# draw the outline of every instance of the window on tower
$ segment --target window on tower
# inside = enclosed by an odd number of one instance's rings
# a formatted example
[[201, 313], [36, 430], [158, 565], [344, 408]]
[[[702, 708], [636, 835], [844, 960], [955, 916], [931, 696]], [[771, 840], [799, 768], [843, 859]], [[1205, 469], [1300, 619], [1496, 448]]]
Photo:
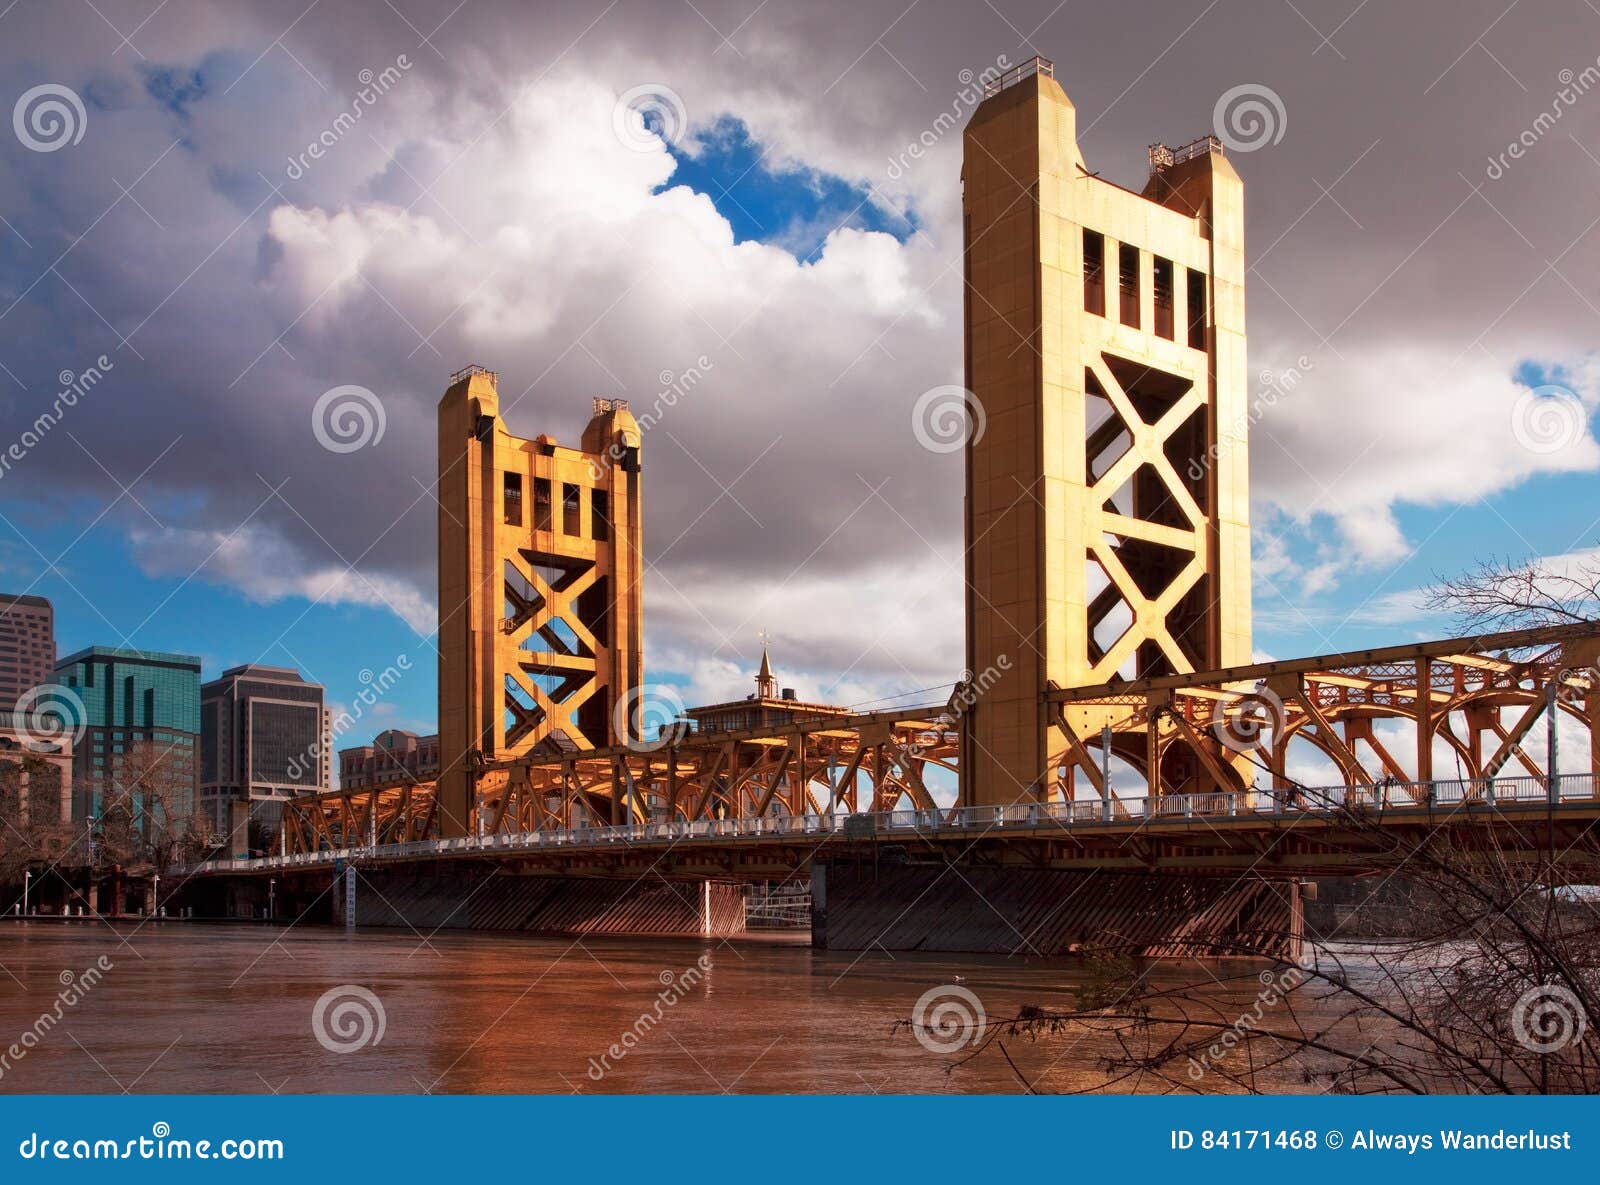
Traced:
[[1120, 319], [1123, 324], [1137, 328], [1140, 324], [1140, 250], [1135, 246], [1123, 243], [1119, 248]]
[[1084, 306], [1086, 311], [1101, 316], [1105, 316], [1104, 238], [1103, 234], [1085, 229], [1083, 235]]
[[1171, 341], [1174, 337], [1174, 266], [1171, 260], [1153, 257], [1153, 294], [1155, 334]]

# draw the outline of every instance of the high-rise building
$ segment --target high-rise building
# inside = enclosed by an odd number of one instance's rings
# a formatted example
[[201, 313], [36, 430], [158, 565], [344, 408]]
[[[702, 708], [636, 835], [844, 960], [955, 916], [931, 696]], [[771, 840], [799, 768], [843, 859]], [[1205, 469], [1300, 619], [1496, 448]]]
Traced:
[[200, 688], [201, 751], [200, 774], [200, 813], [216, 834], [227, 834], [234, 826], [234, 804], [245, 804], [249, 820], [275, 829], [281, 818], [283, 802], [297, 793], [324, 790], [330, 786], [331, 754], [330, 724], [323, 686], [306, 681], [295, 669], [244, 664], [227, 670]]
[[[1068, 742], [1044, 700], [1049, 688], [1213, 669], [1251, 660], [1243, 185], [1217, 139], [1208, 136], [1175, 149], [1152, 145], [1149, 177], [1139, 193], [1116, 185], [1088, 168], [1077, 144], [1075, 109], [1044, 61], [1037, 59], [998, 80], [965, 129], [963, 176], [967, 382], [983, 417], [966, 450], [967, 667], [988, 686], [973, 712], [966, 767], [972, 803], [1005, 803], [1042, 796], [1053, 761]], [[1073, 734], [1096, 737], [1109, 722], [1079, 713]]]
[[39, 596], [0, 594], [0, 711], [8, 711], [32, 688], [52, 681], [56, 663], [52, 605], [48, 599]]
[[371, 744], [339, 750], [340, 786], [342, 790], [398, 785], [408, 782], [432, 782], [440, 775], [439, 735], [421, 736], [407, 730], [391, 729], [377, 734]]
[[173, 826], [181, 829], [193, 815], [197, 802], [200, 728], [200, 658], [188, 655], [107, 647], [91, 647], [62, 658], [56, 665], [55, 682], [67, 690], [62, 698], [76, 715], [81, 709], [80, 734], [74, 747], [73, 822], [87, 823], [99, 818], [108, 800], [112, 798], [125, 760], [138, 760], [144, 765], [159, 764], [164, 802], [161, 807]]
[[455, 374], [439, 405], [439, 692], [442, 771], [437, 795], [441, 836], [468, 835], [475, 803], [478, 759], [502, 760], [532, 753], [573, 753], [632, 740], [628, 695], [642, 680], [639, 426], [624, 400], [596, 399], [579, 448], [563, 447], [547, 434], [528, 440], [509, 433], [498, 415], [497, 375], [474, 365]]

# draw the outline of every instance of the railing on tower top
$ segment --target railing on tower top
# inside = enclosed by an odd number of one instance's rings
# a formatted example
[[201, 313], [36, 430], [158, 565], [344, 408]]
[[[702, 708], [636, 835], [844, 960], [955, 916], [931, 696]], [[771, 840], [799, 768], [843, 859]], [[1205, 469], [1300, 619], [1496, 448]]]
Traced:
[[1207, 135], [1175, 148], [1170, 147], [1162, 143], [1151, 144], [1148, 149], [1150, 169], [1154, 172], [1212, 153], [1225, 154], [1223, 142], [1215, 135]]
[[451, 385], [458, 383], [474, 375], [486, 375], [493, 386], [498, 387], [498, 373], [477, 364], [469, 364], [469, 365], [453, 373], [450, 378]]
[[599, 398], [593, 398], [593, 414], [597, 415], [613, 411], [629, 410], [629, 401], [625, 399]]
[[1036, 74], [1050, 78], [1054, 78], [1054, 66], [1051, 60], [1036, 56], [986, 81], [984, 87], [984, 97], [988, 98]]

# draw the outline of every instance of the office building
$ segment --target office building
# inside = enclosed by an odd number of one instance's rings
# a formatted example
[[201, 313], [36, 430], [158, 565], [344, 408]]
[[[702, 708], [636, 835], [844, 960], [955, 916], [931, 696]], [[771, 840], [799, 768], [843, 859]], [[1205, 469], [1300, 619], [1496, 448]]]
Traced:
[[80, 732], [74, 746], [73, 822], [88, 823], [99, 817], [114, 789], [125, 759], [141, 749], [160, 764], [162, 804], [148, 804], [152, 811], [158, 808], [179, 831], [193, 816], [197, 800], [200, 715], [200, 659], [190, 655], [95, 646], [70, 654], [56, 665], [54, 681], [66, 690], [63, 698], [75, 714], [81, 711]]
[[235, 828], [235, 804], [239, 804], [244, 818], [275, 830], [281, 818], [282, 803], [295, 794], [326, 789], [330, 786], [331, 748], [324, 687], [307, 681], [295, 669], [249, 664], [228, 669], [200, 689], [201, 750], [200, 813], [214, 833], [222, 834]]

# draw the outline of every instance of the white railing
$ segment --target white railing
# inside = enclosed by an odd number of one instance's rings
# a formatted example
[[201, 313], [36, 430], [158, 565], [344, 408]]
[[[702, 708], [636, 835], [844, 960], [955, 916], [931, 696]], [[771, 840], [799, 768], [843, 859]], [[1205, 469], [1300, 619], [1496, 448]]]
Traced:
[[1138, 797], [850, 814], [842, 813], [595, 826], [361, 846], [251, 859], [215, 859], [173, 871], [177, 876], [205, 872], [255, 871], [329, 865], [339, 861], [426, 857], [473, 852], [486, 853], [712, 840], [834, 836], [847, 840], [960, 832], [1017, 831], [1134, 824], [1183, 824], [1186, 820], [1237, 817], [1331, 816], [1342, 809], [1362, 812], [1449, 809], [1494, 809], [1500, 806], [1591, 802], [1600, 797], [1600, 780], [1594, 774], [1572, 774], [1552, 780], [1527, 776], [1423, 782], [1380, 782], [1376, 784]]

